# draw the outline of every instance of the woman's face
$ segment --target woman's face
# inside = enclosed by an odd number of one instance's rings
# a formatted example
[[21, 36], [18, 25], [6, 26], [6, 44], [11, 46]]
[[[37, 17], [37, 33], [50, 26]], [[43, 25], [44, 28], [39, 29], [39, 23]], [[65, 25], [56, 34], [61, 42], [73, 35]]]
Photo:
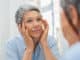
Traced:
[[25, 13], [23, 17], [23, 21], [25, 25], [25, 28], [27, 28], [29, 33], [29, 34], [32, 38], [39, 39], [42, 33], [42, 18], [39, 12], [35, 11], [29, 11]]
[[70, 8], [70, 12], [72, 13], [70, 13], [72, 20], [72, 22], [76, 28], [80, 30], [80, 19], [77, 18], [80, 17], [80, 16], [78, 16], [77, 12], [78, 13], [79, 13], [74, 6], [75, 5], [71, 5]]
[[69, 6], [70, 10], [70, 14], [72, 21], [72, 22], [77, 29], [78, 25], [78, 16], [77, 11], [74, 5], [71, 5]]

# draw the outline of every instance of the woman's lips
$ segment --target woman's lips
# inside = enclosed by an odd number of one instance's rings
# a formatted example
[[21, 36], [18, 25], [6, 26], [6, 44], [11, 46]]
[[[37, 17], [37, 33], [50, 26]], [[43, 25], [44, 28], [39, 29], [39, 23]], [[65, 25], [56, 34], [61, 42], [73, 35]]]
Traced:
[[42, 29], [33, 29], [32, 32], [37, 33], [43, 32], [42, 31]]

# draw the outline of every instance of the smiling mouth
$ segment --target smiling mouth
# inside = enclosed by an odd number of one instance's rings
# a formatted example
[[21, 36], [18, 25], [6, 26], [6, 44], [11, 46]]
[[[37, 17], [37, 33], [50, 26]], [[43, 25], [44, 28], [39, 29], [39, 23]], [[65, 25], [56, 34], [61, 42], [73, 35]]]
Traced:
[[32, 32], [37, 33], [41, 33], [43, 31], [40, 29], [35, 29], [33, 30], [32, 31]]

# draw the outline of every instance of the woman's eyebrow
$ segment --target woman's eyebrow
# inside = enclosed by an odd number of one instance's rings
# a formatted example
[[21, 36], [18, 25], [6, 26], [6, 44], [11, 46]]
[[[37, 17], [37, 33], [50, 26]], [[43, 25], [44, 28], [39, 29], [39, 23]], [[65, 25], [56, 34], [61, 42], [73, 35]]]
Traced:
[[42, 17], [41, 13], [38, 17], [41, 18], [42, 18]]

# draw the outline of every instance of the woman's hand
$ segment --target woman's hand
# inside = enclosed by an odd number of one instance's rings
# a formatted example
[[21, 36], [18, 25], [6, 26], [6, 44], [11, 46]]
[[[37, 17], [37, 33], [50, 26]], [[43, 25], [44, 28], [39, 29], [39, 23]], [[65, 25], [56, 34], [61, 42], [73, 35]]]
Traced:
[[33, 40], [28, 33], [28, 30], [25, 26], [24, 22], [21, 23], [23, 24], [19, 24], [18, 28], [19, 26], [19, 31], [20, 31], [24, 39], [25, 44], [27, 45], [27, 49], [33, 51], [35, 47], [35, 45], [33, 41]]
[[[49, 27], [47, 21], [44, 20], [42, 20], [42, 24], [44, 25], [42, 27], [43, 27], [43, 32], [40, 39], [40, 43], [41, 43], [41, 45], [44, 45], [47, 44], [48, 30], [49, 30]], [[43, 27], [44, 26], [44, 27]]]

